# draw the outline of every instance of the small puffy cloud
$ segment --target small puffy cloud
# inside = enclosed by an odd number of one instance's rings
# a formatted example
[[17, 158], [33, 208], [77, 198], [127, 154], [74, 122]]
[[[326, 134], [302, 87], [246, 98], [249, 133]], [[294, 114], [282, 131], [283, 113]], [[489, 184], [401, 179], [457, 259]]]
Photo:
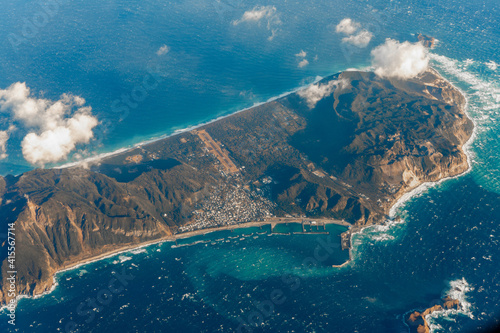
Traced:
[[64, 94], [56, 101], [40, 98], [32, 97], [30, 90], [25, 83], [18, 82], [5, 89], [0, 89], [0, 112], [10, 113], [12, 121], [20, 124], [29, 131], [22, 141], [22, 149], [24, 158], [31, 164], [43, 165], [47, 163], [57, 162], [66, 159], [69, 153], [75, 149], [77, 144], [88, 143], [93, 136], [93, 128], [98, 125], [98, 121], [91, 113], [91, 107], [84, 106], [85, 100], [81, 97], [68, 94]]
[[339, 33], [343, 33], [347, 35], [351, 35], [355, 33], [361, 26], [360, 23], [356, 22], [353, 20], [349, 18], [344, 18], [336, 27], [336, 32]]
[[8, 156], [7, 154], [7, 150], [6, 145], [9, 138], [9, 134], [8, 131], [0, 131], [0, 160], [4, 159]]
[[161, 46], [157, 51], [156, 53], [159, 57], [160, 56], [167, 54], [170, 50], [170, 48], [166, 45]]
[[360, 48], [365, 48], [370, 42], [374, 35], [369, 31], [364, 29], [358, 32], [361, 27], [361, 24], [349, 18], [344, 18], [336, 27], [336, 32], [346, 34], [344, 35], [348, 35], [342, 39], [342, 42], [350, 44]]
[[309, 65], [309, 61], [307, 59], [303, 59], [303, 60], [299, 62], [298, 67], [300, 68], [307, 67], [305, 66]]
[[294, 55], [297, 57], [305, 58], [307, 55], [307, 54], [304, 50], [302, 50], [298, 53]]
[[360, 48], [364, 48], [367, 47], [373, 37], [373, 35], [370, 31], [366, 30], [361, 30], [358, 34], [349, 36], [342, 39], [342, 42], [347, 43], [349, 43], [356, 46]]
[[321, 84], [322, 83], [313, 84], [297, 93], [299, 96], [305, 99], [310, 109], [314, 108], [319, 101], [328, 96], [332, 94], [337, 87], [342, 88], [348, 86], [349, 82], [343, 78], [339, 80], [333, 80], [327, 83]]
[[306, 59], [307, 53], [303, 50], [302, 49], [299, 53], [295, 54], [295, 56], [303, 59], [298, 63], [298, 67], [300, 68], [303, 68], [309, 65], [309, 61]]
[[257, 6], [250, 10], [245, 12], [240, 19], [232, 21], [232, 24], [235, 26], [245, 22], [250, 23], [256, 23], [260, 25], [262, 21], [266, 22], [267, 30], [271, 31], [271, 36], [268, 37], [268, 40], [272, 40], [275, 36], [278, 30], [276, 27], [281, 24], [281, 21], [278, 14], [275, 6]]
[[237, 25], [243, 22], [258, 22], [265, 18], [269, 19], [276, 15], [276, 7], [272, 6], [256, 6], [251, 10], [244, 12], [243, 16], [238, 20], [236, 20], [232, 21], [233, 25]]
[[7, 141], [8, 141], [10, 137], [10, 133], [14, 131], [16, 129], [14, 125], [10, 125], [8, 129], [0, 131], [0, 160], [4, 159], [8, 157], [7, 152]]
[[382, 77], [394, 77], [402, 79], [406, 79], [414, 77], [428, 69], [429, 59], [426, 48], [420, 43], [411, 43], [407, 41], [402, 43], [389, 38], [384, 43], [371, 51], [372, 59], [372, 64], [375, 69], [375, 73]]

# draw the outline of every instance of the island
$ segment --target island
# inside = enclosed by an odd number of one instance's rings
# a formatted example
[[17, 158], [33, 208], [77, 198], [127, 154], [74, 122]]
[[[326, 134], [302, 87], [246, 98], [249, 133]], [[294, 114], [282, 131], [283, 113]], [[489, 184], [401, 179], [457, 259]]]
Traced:
[[427, 322], [425, 317], [433, 313], [448, 310], [461, 310], [461, 305], [459, 299], [453, 299], [449, 296], [446, 296], [437, 303], [421, 312], [415, 311], [406, 316], [405, 320], [408, 325], [410, 329], [410, 333], [430, 333], [430, 328]]
[[[302, 90], [196, 128], [98, 160], [60, 169], [37, 169], [18, 176], [0, 177], [0, 233], [7, 233], [9, 226], [14, 227], [16, 246], [17, 295], [37, 295], [51, 289], [57, 271], [128, 248], [220, 228], [275, 221], [328, 221], [351, 226], [353, 230], [385, 221], [391, 207], [405, 194], [422, 184], [461, 174], [469, 168], [463, 146], [473, 133], [473, 123], [464, 112], [466, 98], [432, 68], [414, 78], [410, 79], [382, 78], [371, 72], [347, 71], [330, 76]], [[10, 302], [8, 243], [4, 241], [1, 245], [0, 303]], [[348, 235], [343, 237], [342, 244], [349, 247]]]
[[433, 37], [421, 34], [420, 32], [417, 37], [418, 41], [422, 43], [425, 47], [432, 49], [436, 46], [437, 40]]

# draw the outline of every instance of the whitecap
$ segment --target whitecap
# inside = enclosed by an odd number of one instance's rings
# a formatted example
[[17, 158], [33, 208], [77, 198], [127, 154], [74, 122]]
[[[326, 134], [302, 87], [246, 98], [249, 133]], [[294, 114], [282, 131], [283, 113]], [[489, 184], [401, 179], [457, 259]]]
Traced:
[[490, 61], [484, 64], [490, 69], [494, 71], [496, 71], [499, 65], [498, 63], [497, 65], [497, 63], [493, 61]]
[[453, 309], [438, 311], [436, 311], [424, 317], [429, 324], [430, 332], [432, 333], [437, 332], [442, 330], [442, 326], [437, 323], [438, 319], [456, 322], [456, 315], [464, 315], [474, 320], [474, 316], [471, 309], [471, 305], [468, 301], [467, 293], [474, 290], [464, 278], [455, 280], [449, 282], [449, 289], [445, 291], [443, 297], [449, 296], [452, 299], [460, 301], [460, 310]]
[[121, 255], [119, 257], [120, 263], [123, 263], [124, 262], [132, 259], [132, 257], [129, 257]]
[[440, 71], [447, 75], [452, 80], [466, 89], [466, 95], [468, 102], [466, 113], [473, 119], [475, 125], [474, 138], [474, 146], [477, 153], [473, 154], [468, 150], [469, 161], [474, 157], [474, 164], [480, 166], [473, 175], [479, 184], [484, 186], [493, 191], [498, 192], [500, 185], [500, 180], [493, 171], [497, 170], [500, 166], [500, 159], [496, 151], [500, 144], [497, 136], [487, 133], [497, 130], [500, 117], [500, 78], [496, 72], [487, 74], [483, 70], [485, 65], [492, 70], [496, 70], [497, 64], [491, 61], [487, 63], [481, 63], [481, 68], [476, 65], [468, 67], [466, 61], [459, 61], [440, 55], [431, 54], [431, 58], [435, 67]]
[[137, 249], [129, 251], [134, 254], [144, 253], [148, 251], [144, 248], [139, 248]]

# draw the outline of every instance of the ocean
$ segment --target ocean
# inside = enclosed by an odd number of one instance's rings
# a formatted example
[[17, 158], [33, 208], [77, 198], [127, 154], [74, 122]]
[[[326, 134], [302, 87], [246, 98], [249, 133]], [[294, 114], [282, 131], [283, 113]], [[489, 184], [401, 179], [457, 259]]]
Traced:
[[[323, 262], [312, 262], [317, 245], [329, 241], [317, 235], [258, 235], [256, 230], [240, 230], [238, 238], [228, 232], [210, 234], [194, 245], [176, 247], [167, 242], [124, 253], [57, 274], [57, 286], [51, 293], [35, 299], [25, 298], [18, 302], [16, 327], [7, 324], [8, 316], [0, 315], [0, 331], [19, 332], [67, 332], [72, 328], [85, 332], [181, 332], [409, 332], [403, 318], [409, 311], [426, 308], [445, 294], [460, 299], [464, 309], [435, 313], [428, 320], [433, 332], [475, 332], [497, 323], [500, 316], [500, 155], [500, 53], [500, 7], [496, 0], [390, 1], [345, 1], [329, 0], [278, 2], [233, 0], [140, 1], [118, 0], [110, 2], [60, 0], [54, 14], [28, 34], [23, 34], [23, 24], [40, 16], [41, 4], [29, 1], [3, 1], [0, 28], [0, 89], [24, 81], [36, 96], [57, 100], [65, 92], [83, 97], [101, 122], [90, 145], [78, 147], [79, 156], [88, 157], [107, 153], [227, 115], [345, 69], [370, 67], [370, 50], [388, 38], [414, 41], [419, 31], [440, 40], [431, 55], [431, 65], [466, 94], [469, 114], [477, 126], [469, 151], [472, 169], [465, 175], [427, 187], [396, 209], [394, 218], [383, 226], [370, 227], [353, 236], [352, 261], [341, 267], [331, 267], [346, 261], [346, 253], [335, 247]], [[344, 17], [351, 17], [375, 35], [366, 49], [346, 48], [334, 27]], [[13, 132], [7, 146], [8, 158], [0, 161], [0, 174], [17, 174], [34, 168], [23, 159], [20, 143], [28, 128]], [[278, 17], [259, 25], [232, 24], [248, 9], [267, 5], [275, 6]], [[129, 96], [147, 77], [158, 82], [137, 105], [125, 109], [115, 107], [124, 94]], [[21, 44], [9, 41], [11, 35], [26, 36]], [[299, 68], [302, 49], [309, 65]], [[157, 55], [161, 46], [168, 45], [168, 53]], [[0, 126], [6, 125], [6, 115], [0, 112]], [[65, 163], [77, 160], [71, 156]]]

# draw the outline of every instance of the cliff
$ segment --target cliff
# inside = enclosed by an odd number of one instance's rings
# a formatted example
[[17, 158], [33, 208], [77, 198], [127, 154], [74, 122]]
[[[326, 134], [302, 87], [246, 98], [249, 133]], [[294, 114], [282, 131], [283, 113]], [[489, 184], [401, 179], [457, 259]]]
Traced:
[[[337, 74], [318, 82], [317, 89], [330, 92], [320, 98], [306, 91], [295, 93], [204, 126], [195, 131], [179, 134], [99, 161], [84, 168], [76, 167], [65, 169], [35, 170], [16, 177], [0, 178], [0, 226], [5, 233], [9, 223], [14, 223], [16, 230], [16, 262], [18, 274], [17, 294], [37, 294], [51, 287], [55, 271], [80, 261], [124, 247], [166, 237], [175, 233], [235, 223], [262, 220], [270, 216], [301, 216], [338, 218], [360, 226], [381, 221], [390, 208], [403, 194], [423, 183], [463, 173], [469, 167], [462, 146], [472, 134], [473, 124], [464, 114], [465, 98], [435, 71], [430, 70], [417, 78], [409, 80], [383, 79], [372, 73], [351, 71]], [[1, 302], [7, 301], [7, 244], [5, 240], [1, 245]]]

